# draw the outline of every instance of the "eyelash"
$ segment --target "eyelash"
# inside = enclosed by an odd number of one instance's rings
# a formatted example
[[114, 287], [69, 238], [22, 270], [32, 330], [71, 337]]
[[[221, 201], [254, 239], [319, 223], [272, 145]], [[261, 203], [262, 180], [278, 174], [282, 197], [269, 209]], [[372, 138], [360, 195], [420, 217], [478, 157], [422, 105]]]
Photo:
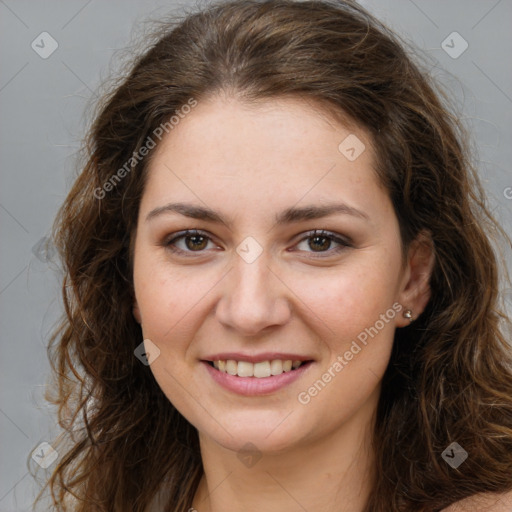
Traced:
[[[341, 245], [339, 247], [325, 251], [312, 252], [310, 257], [315, 258], [325, 258], [320, 254], [325, 254], [329, 256], [340, 253], [346, 249], [354, 247], [349, 240], [342, 238], [331, 232], [323, 230], [313, 230], [304, 234], [307, 235], [299, 240], [296, 245], [311, 238], [318, 237], [326, 238]], [[192, 236], [201, 236], [211, 241], [211, 237], [205, 232], [200, 230], [187, 230], [178, 233], [170, 239], [164, 242], [164, 246], [173, 253], [187, 257], [196, 257], [190, 254], [193, 253], [201, 254], [205, 250], [195, 251], [185, 251], [174, 246], [177, 241]]]

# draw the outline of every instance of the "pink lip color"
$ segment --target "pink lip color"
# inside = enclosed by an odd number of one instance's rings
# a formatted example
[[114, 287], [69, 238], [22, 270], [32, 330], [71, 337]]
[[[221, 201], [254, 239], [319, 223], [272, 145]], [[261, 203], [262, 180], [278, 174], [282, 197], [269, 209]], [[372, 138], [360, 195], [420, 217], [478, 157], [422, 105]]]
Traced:
[[296, 380], [305, 373], [312, 364], [309, 362], [301, 365], [298, 369], [273, 376], [263, 378], [234, 376], [217, 370], [205, 361], [201, 361], [210, 375], [219, 385], [228, 390], [244, 396], [255, 396], [269, 394], [274, 392], [282, 388]]

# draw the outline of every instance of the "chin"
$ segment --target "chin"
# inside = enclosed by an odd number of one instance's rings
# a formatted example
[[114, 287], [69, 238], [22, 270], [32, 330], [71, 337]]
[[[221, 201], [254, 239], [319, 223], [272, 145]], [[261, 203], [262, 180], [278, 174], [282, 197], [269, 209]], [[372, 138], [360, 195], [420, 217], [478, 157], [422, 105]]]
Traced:
[[[259, 422], [254, 420], [254, 413], [252, 413], [252, 422], [245, 419], [230, 422], [231, 427], [227, 428], [228, 433], [220, 427], [210, 432], [201, 429], [200, 432], [205, 432], [211, 439], [225, 448], [236, 452], [253, 449], [263, 453], [276, 453], [289, 450], [296, 446], [301, 444], [301, 442], [307, 435], [304, 429], [304, 425], [299, 425], [295, 422], [289, 422], [285, 419], [288, 414], [281, 414], [277, 419], [274, 414], [265, 419], [260, 418]], [[292, 412], [289, 419], [293, 416]]]

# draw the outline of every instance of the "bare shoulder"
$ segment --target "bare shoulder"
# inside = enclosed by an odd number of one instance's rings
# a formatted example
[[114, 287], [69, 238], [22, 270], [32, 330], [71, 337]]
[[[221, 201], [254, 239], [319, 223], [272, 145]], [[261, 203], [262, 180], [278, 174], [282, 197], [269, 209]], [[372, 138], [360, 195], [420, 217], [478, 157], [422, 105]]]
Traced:
[[489, 493], [472, 496], [456, 503], [442, 510], [442, 512], [512, 512], [512, 491], [504, 494], [493, 494]]

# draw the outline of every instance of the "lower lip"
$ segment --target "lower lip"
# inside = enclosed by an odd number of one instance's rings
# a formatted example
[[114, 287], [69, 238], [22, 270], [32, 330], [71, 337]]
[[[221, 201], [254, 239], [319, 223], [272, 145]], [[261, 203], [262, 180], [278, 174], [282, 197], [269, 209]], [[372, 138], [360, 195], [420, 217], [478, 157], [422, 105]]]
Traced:
[[213, 367], [207, 361], [201, 361], [210, 375], [219, 385], [228, 390], [244, 396], [253, 396], [270, 394], [279, 390], [290, 384], [301, 377], [310, 368], [312, 361], [303, 364], [297, 369], [274, 376], [261, 378], [253, 377], [244, 377], [234, 376], [220, 371]]

